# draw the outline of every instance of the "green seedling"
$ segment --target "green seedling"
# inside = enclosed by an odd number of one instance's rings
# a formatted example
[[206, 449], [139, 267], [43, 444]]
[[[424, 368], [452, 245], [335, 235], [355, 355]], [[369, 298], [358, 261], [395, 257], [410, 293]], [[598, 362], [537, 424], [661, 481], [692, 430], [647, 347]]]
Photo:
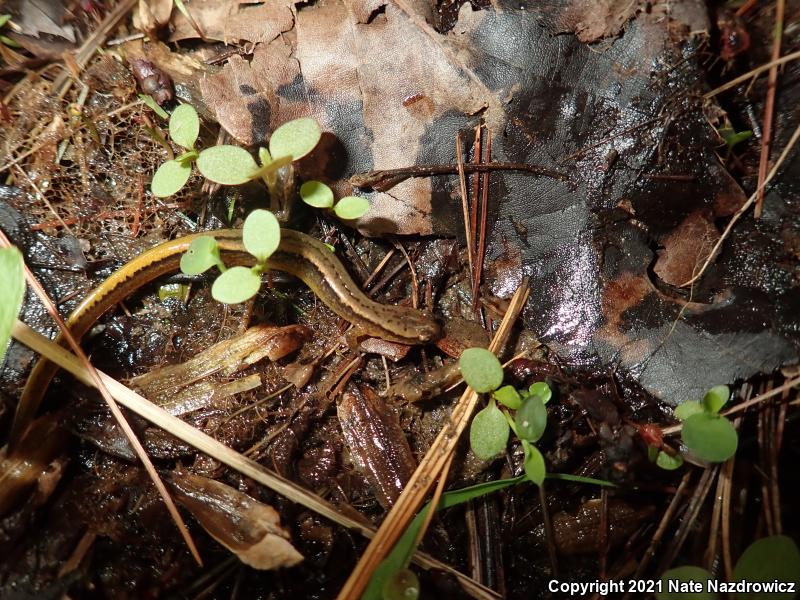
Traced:
[[[473, 453], [481, 459], [488, 460], [503, 452], [506, 448], [511, 430], [520, 441], [524, 454], [524, 470], [529, 480], [540, 485], [545, 478], [546, 472], [544, 457], [534, 444], [543, 436], [546, 427], [547, 413], [545, 405], [552, 397], [552, 391], [545, 382], [536, 382], [526, 390], [518, 390], [511, 386], [501, 386], [503, 379], [502, 365], [493, 353], [481, 348], [471, 348], [464, 351], [459, 360], [459, 367], [466, 382], [476, 393], [490, 393], [490, 398], [486, 407], [475, 415], [470, 426], [470, 443]], [[514, 417], [507, 410], [515, 411]]]
[[729, 151], [733, 149], [738, 144], [749, 139], [753, 136], [753, 132], [750, 130], [745, 130], [737, 133], [734, 128], [729, 126], [726, 126], [716, 130], [725, 143]]
[[23, 271], [23, 258], [18, 248], [12, 247], [10, 248], [0, 248], [0, 280], [3, 284], [0, 288], [0, 365], [1, 367], [10, 339], [12, 329], [22, 304], [25, 288], [25, 283]]
[[[169, 120], [170, 139], [186, 150], [183, 154], [162, 164], [154, 175], [151, 184], [152, 193], [160, 198], [176, 194], [188, 182], [193, 162], [205, 178], [222, 185], [240, 185], [259, 178], [263, 179], [272, 192], [276, 170], [310, 153], [318, 143], [321, 136], [319, 125], [313, 119], [307, 118], [298, 119], [288, 122], [276, 129], [270, 140], [270, 149], [260, 148], [259, 153], [260, 167], [248, 151], [241, 147], [230, 145], [219, 145], [199, 151], [194, 148], [199, 134], [199, 116], [191, 105], [182, 105], [175, 109]], [[154, 103], [143, 100], [155, 110]]]
[[312, 180], [302, 184], [300, 188], [300, 197], [307, 204], [313, 207], [323, 209], [332, 209], [335, 214], [341, 219], [346, 220], [351, 220], [359, 218], [365, 214], [369, 208], [369, 201], [365, 198], [354, 196], [347, 196], [334, 203], [334, 194], [330, 187], [321, 182]]
[[[768, 584], [776, 582], [800, 584], [800, 550], [791, 538], [781, 535], [775, 535], [758, 540], [749, 546], [740, 557], [733, 570], [730, 589], [725, 582], [718, 582], [716, 587], [721, 594], [709, 587], [708, 582], [718, 579], [704, 568], [690, 565], [678, 567], [667, 571], [661, 576], [660, 589], [655, 595], [658, 600], [677, 600], [687, 598], [695, 598], [705, 600], [715, 600], [724, 596], [726, 591], [737, 591], [732, 587], [737, 582], [758, 582]], [[773, 592], [763, 591], [736, 592], [736, 600], [761, 600], [791, 597], [793, 594], [779, 593], [778, 589]], [[701, 585], [692, 586], [693, 581]], [[671, 590], [670, 581], [674, 582]]]
[[221, 258], [218, 245], [215, 239], [209, 236], [202, 236], [195, 239], [181, 258], [180, 265], [182, 272], [188, 275], [198, 275], [215, 266], [222, 272], [212, 284], [212, 297], [219, 302], [230, 304], [245, 302], [257, 294], [261, 285], [261, 274], [268, 268], [267, 261], [277, 248], [280, 242], [280, 227], [274, 215], [268, 211], [259, 209], [252, 212], [245, 220], [242, 233], [242, 240], [246, 250], [257, 260], [251, 268], [240, 266], [226, 268]]
[[723, 384], [710, 389], [705, 395], [702, 402], [692, 401], [687, 401], [675, 408], [675, 416], [683, 421], [682, 438], [688, 449], [701, 459], [711, 462], [724, 462], [735, 454], [738, 444], [738, 435], [730, 421], [718, 413], [728, 401], [730, 396], [730, 389]]
[[192, 106], [184, 104], [177, 107], [170, 118], [169, 123], [170, 137], [174, 143], [188, 150], [174, 159], [167, 161], [160, 166], [154, 175], [151, 184], [151, 190], [156, 197], [166, 197], [177, 193], [186, 183], [191, 175], [192, 163], [200, 156], [194, 147], [199, 133], [199, 119], [195, 110]]

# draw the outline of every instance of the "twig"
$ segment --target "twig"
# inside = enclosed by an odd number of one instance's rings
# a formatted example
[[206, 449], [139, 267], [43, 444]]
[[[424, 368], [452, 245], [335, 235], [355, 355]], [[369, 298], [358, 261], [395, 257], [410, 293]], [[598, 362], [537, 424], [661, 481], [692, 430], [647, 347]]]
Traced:
[[[774, 64], [769, 71], [763, 123], [763, 128], [758, 175], [757, 197], [753, 216], [757, 219], [761, 218], [764, 196], [764, 187], [763, 182], [767, 173], [772, 132], [775, 96], [777, 84], [778, 66]], [[772, 51], [772, 62], [780, 57], [781, 45], [785, 7], [785, 0], [777, 0], [774, 30], [774, 37]]]
[[[94, 370], [116, 400], [122, 405], [191, 446], [259, 483], [337, 524], [357, 532], [368, 538], [376, 534], [372, 527], [343, 515], [330, 503], [271, 471], [257, 462], [246, 457], [152, 403], [101, 371]], [[88, 371], [79, 359], [63, 347], [46, 338], [23, 323], [17, 320], [12, 330], [13, 337], [70, 373], [86, 385], [96, 386]], [[498, 598], [495, 593], [447, 565], [421, 552], [417, 552], [413, 560], [425, 569], [440, 569], [454, 576], [474, 596], [480, 598]]]
[[730, 220], [723, 233], [712, 249], [699, 271], [689, 280], [678, 287], [684, 287], [689, 286], [701, 278], [707, 268], [715, 258], [724, 241], [726, 240], [735, 224], [754, 202], [759, 191], [763, 190], [766, 185], [772, 180], [788, 155], [800, 137], [800, 126], [798, 126], [780, 156], [764, 181], [752, 195], [747, 200]]
[[[428, 177], [438, 175], [459, 174], [459, 165], [422, 165], [394, 169], [376, 170], [354, 175], [349, 178], [349, 182], [355, 187], [366, 188], [384, 192], [407, 179], [415, 177]], [[536, 176], [548, 177], [562, 181], [569, 182], [569, 177], [565, 174], [535, 165], [524, 163], [509, 163], [501, 162], [477, 164], [473, 163], [463, 164], [463, 156], [462, 163], [463, 169], [466, 174], [497, 171], [520, 171]]]
[[[479, 396], [469, 387], [462, 395], [454, 408], [448, 421], [439, 433], [412, 476], [373, 539], [350, 574], [338, 596], [340, 600], [356, 600], [361, 596], [376, 567], [391, 550], [422, 504], [431, 488], [440, 476], [470, 419]], [[490, 352], [498, 353], [505, 344], [512, 327], [524, 305], [528, 295], [528, 281], [524, 280], [513, 297], [508, 310], [489, 347]]]
[[[721, 412], [720, 414], [726, 416], [742, 411], [751, 406], [759, 403], [769, 398], [794, 387], [800, 385], [800, 377], [797, 377], [776, 388], [737, 405], [727, 410]], [[662, 429], [662, 435], [671, 435], [682, 431], [682, 423]], [[800, 403], [800, 400], [791, 403]]]

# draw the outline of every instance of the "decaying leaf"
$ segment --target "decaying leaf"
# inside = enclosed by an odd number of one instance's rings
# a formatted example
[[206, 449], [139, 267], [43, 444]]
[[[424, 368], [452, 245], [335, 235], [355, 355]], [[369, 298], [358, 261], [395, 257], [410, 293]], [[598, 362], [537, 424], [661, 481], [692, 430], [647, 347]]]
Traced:
[[66, 22], [68, 16], [64, 3], [59, 0], [20, 0], [9, 4], [2, 9], [19, 16], [14, 21], [19, 25], [21, 34], [38, 37], [42, 34], [48, 34], [64, 38], [73, 43], [76, 41], [74, 28]]
[[[264, 2], [251, 2], [244, 0], [201, 0], [192, 2], [190, 6], [191, 14], [208, 39], [217, 40], [227, 43], [249, 42], [258, 43], [271, 41], [284, 32], [290, 30], [294, 22], [293, 8], [294, 2], [287, 0], [271, 0]], [[198, 33], [189, 21], [183, 14], [176, 11], [173, 20], [175, 28], [170, 37], [170, 41], [199, 38]]]
[[186, 508], [212, 537], [236, 555], [242, 562], [255, 569], [266, 570], [294, 566], [303, 560], [303, 556], [294, 548], [289, 540], [289, 534], [280, 524], [280, 519], [276, 510], [229, 486], [215, 480], [178, 470], [170, 479], [177, 502]]
[[133, 22], [135, 26], [147, 32], [154, 32], [159, 28], [169, 22], [174, 3], [173, 0], [139, 0], [137, 19]]

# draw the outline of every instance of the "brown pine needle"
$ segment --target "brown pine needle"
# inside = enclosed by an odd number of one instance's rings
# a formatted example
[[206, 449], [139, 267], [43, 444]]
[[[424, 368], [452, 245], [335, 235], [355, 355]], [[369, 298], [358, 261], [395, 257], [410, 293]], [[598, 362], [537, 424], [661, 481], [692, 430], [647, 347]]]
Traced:
[[[88, 370], [91, 380], [100, 392], [117, 422], [120, 426], [165, 503], [167, 509], [170, 514], [196, 562], [202, 567], [202, 560], [191, 536], [170, 495], [140, 442], [97, 372], [61, 317], [53, 302], [25, 263], [24, 268], [25, 278], [28, 284], [34, 291], [46, 309], [58, 326], [66, 341]], [[13, 246], [5, 235], [0, 229], [0, 244], [6, 247]]]
[[474, 244], [473, 233], [470, 227], [470, 223], [466, 182], [465, 176], [462, 144], [460, 135], [456, 135], [456, 156], [459, 178], [462, 207], [469, 267], [470, 274], [474, 274], [473, 267], [474, 263], [473, 250]]
[[[774, 104], [777, 85], [778, 65], [773, 65], [769, 71], [763, 123], [763, 130], [758, 175], [757, 198], [755, 204], [754, 215], [757, 220], [761, 217], [764, 197], [764, 188], [763, 183], [767, 174], [772, 134], [772, 128], [774, 113]], [[783, 31], [783, 24], [785, 8], [785, 0], [777, 0], [772, 53], [772, 62], [780, 58], [781, 42]]]
[[775, 60], [770, 61], [710, 91], [703, 95], [703, 99], [709, 99], [738, 85], [753, 78], [770, 69], [774, 66], [778, 66], [794, 60], [800, 59], [800, 51], [796, 51]]

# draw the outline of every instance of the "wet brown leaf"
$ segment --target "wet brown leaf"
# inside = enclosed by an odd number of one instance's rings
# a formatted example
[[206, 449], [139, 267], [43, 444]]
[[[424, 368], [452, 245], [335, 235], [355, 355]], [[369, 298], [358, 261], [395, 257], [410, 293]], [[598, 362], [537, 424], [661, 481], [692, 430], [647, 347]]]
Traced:
[[279, 515], [275, 509], [229, 486], [212, 479], [178, 470], [170, 479], [178, 503], [186, 508], [212, 537], [232, 552], [244, 563], [256, 569], [265, 570], [294, 566], [303, 560], [303, 556], [294, 548], [289, 540], [289, 533], [281, 527]]

